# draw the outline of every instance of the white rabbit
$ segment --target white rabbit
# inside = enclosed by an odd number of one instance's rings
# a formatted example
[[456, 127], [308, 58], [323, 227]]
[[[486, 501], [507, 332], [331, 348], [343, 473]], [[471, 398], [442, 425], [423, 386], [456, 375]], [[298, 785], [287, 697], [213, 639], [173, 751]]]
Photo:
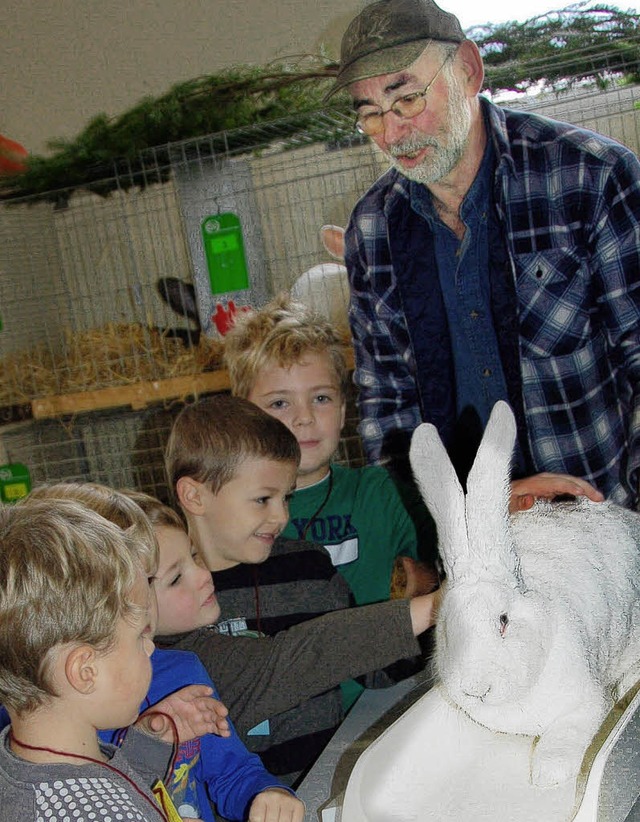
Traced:
[[[303, 303], [322, 315], [336, 327], [344, 330], [348, 329], [349, 288], [347, 270], [343, 264], [331, 263], [323, 263], [314, 266], [299, 276], [291, 288], [291, 296]], [[332, 225], [326, 225], [321, 228], [322, 242], [327, 251], [336, 259], [344, 261], [344, 228]]]
[[593, 503], [585, 500], [563, 503], [537, 502], [531, 511], [508, 515], [510, 462], [516, 435], [514, 416], [506, 402], [495, 405], [468, 479], [466, 499], [434, 425], [422, 424], [414, 431], [410, 451], [411, 466], [425, 501], [435, 519], [446, 578], [444, 596], [436, 629], [436, 668], [448, 697], [473, 719], [491, 730], [536, 736], [531, 756], [531, 780], [538, 786], [552, 786], [577, 775], [587, 747], [619, 694], [628, 687], [623, 678], [640, 657], [640, 515], [609, 502]]

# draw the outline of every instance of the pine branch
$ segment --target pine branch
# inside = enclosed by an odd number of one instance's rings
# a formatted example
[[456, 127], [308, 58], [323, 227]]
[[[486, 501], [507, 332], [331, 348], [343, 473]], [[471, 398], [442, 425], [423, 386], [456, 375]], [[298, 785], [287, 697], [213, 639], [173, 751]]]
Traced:
[[[74, 140], [58, 139], [49, 141], [48, 146], [52, 153], [49, 157], [30, 156], [26, 172], [0, 182], [0, 199], [45, 195], [47, 199], [57, 200], [80, 187], [106, 194], [118, 186], [112, 179], [119, 168], [125, 166], [132, 172], [118, 184], [143, 186], [166, 180], [170, 172], [161, 168], [162, 162], [168, 162], [168, 144], [217, 133], [234, 131], [288, 116], [292, 117], [318, 109], [336, 71], [336, 66], [314, 58], [304, 58], [309, 67], [301, 68], [273, 64], [266, 67], [234, 67], [216, 75], [199, 77], [176, 85], [160, 97], [144, 99], [131, 109], [112, 119], [103, 114], [95, 116]], [[158, 147], [162, 150], [156, 153], [161, 163], [155, 172], [142, 174], [140, 153]], [[236, 149], [249, 149], [262, 138], [257, 132], [253, 138], [248, 132], [236, 139]], [[48, 193], [66, 189], [66, 194]]]

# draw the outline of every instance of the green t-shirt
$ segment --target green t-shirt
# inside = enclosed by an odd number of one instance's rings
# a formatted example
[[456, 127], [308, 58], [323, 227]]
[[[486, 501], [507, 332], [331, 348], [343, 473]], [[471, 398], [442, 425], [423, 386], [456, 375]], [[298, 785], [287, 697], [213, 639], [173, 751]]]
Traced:
[[[435, 532], [433, 521], [424, 507], [416, 500], [410, 515], [390, 474], [380, 465], [355, 469], [333, 464], [330, 475], [317, 484], [295, 491], [290, 503], [290, 520], [282, 535], [294, 539], [305, 539], [325, 546], [338, 570], [347, 581], [358, 605], [388, 600], [394, 563], [398, 555], [432, 560], [435, 556]], [[349, 708], [363, 689], [358, 683], [352, 681], [343, 685], [343, 704]]]

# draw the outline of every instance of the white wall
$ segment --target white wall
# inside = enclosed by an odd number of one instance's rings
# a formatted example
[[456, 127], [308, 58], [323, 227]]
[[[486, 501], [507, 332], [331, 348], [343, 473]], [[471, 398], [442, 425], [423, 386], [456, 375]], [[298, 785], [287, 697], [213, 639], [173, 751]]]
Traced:
[[176, 83], [238, 64], [263, 65], [271, 60], [299, 54], [318, 54], [323, 48], [332, 58], [337, 57], [341, 35], [350, 19], [365, 5], [365, 0], [145, 0], [2, 0], [0, 7], [0, 77], [2, 81], [2, 101], [0, 107], [0, 133], [19, 141], [32, 153], [46, 153], [46, 141], [54, 137], [74, 138], [93, 116], [104, 111], [112, 117], [129, 109], [146, 96], [159, 96]]

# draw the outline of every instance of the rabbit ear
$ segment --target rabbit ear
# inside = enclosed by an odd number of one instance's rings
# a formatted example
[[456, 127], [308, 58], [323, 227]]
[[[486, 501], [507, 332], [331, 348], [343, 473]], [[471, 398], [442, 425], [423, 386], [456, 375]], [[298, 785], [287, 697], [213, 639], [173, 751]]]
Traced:
[[500, 401], [494, 405], [474, 462], [467, 479], [467, 509], [469, 516], [480, 517], [498, 517], [502, 522], [507, 515], [509, 501], [511, 460], [516, 437], [516, 427], [514, 415], [506, 402]]
[[321, 227], [321, 236], [322, 242], [325, 248], [334, 259], [344, 261], [345, 250], [344, 241], [345, 229], [341, 227], [333, 225], [325, 225]]
[[468, 529], [473, 534], [472, 545], [476, 567], [480, 573], [483, 568], [494, 574], [499, 570], [515, 576], [521, 585], [518, 559], [513, 549], [508, 529], [511, 463], [517, 432], [515, 420], [512, 410], [506, 402], [500, 401], [494, 405], [473, 465], [468, 475], [466, 505]]
[[455, 578], [456, 567], [461, 557], [466, 555], [468, 549], [465, 516], [464, 495], [453, 466], [435, 427], [430, 424], [420, 424], [413, 433], [409, 453], [412, 470], [425, 503], [434, 519], [437, 528], [439, 552], [448, 577]]

